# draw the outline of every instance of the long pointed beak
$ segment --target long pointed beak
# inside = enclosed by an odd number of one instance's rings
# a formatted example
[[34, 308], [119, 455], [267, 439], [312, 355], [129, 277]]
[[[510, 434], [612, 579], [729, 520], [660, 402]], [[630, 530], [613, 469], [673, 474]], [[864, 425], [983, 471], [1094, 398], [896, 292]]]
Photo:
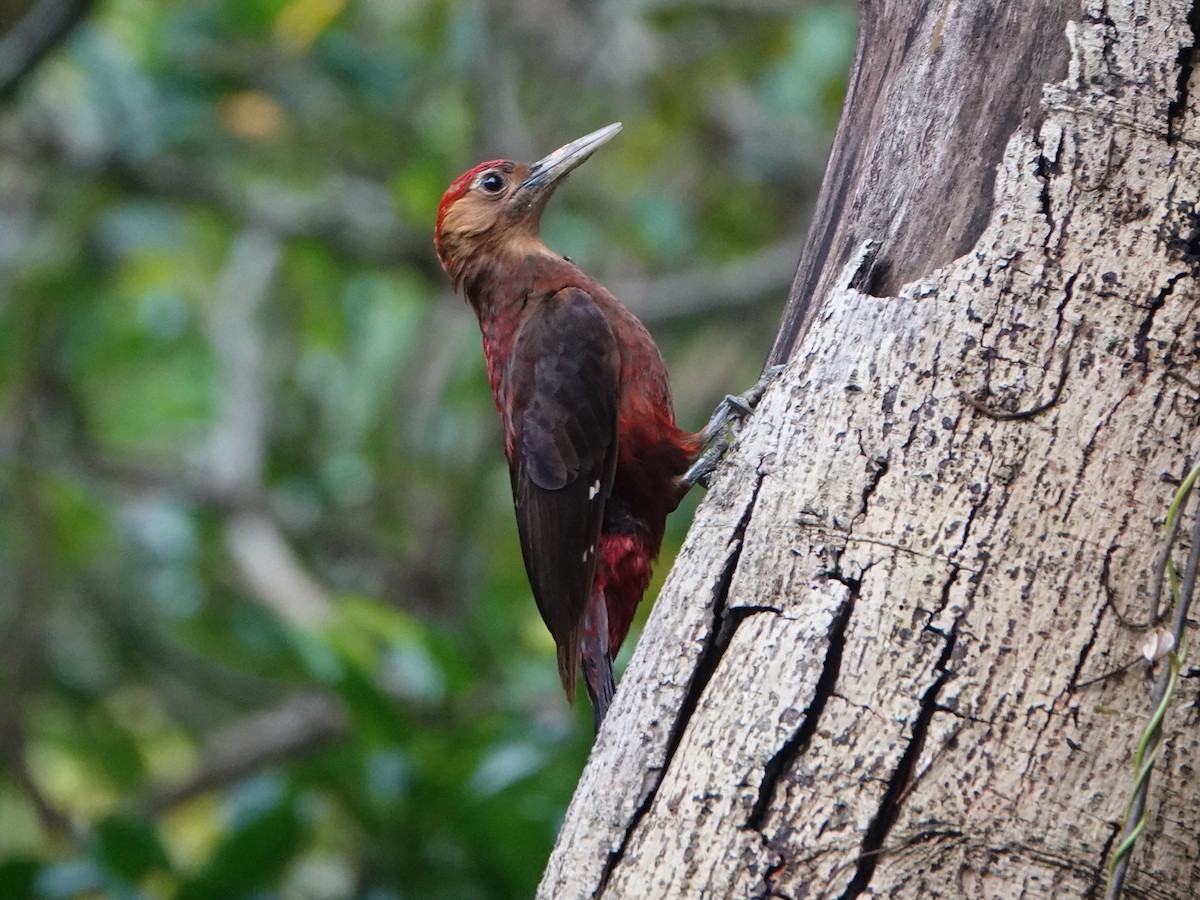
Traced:
[[526, 204], [535, 205], [539, 200], [544, 201], [562, 179], [586, 160], [601, 146], [613, 138], [622, 128], [621, 123], [613, 123], [577, 139], [559, 148], [532, 165], [528, 175], [518, 188], [518, 195]]

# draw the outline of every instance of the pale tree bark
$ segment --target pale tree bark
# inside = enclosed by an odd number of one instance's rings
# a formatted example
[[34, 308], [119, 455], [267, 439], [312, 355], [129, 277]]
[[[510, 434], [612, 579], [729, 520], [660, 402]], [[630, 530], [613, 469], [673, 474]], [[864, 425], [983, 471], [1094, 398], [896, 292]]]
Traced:
[[[1132, 786], [1132, 756], [1149, 716], [1146, 668], [1139, 651], [1149, 625], [1150, 585], [1167, 505], [1200, 446], [1200, 63], [1193, 69], [1200, 5], [1183, 0], [1108, 0], [1065, 13], [1061, 3], [867, 2], [850, 94], [776, 356], [789, 361], [706, 499], [630, 664], [565, 821], [539, 893], [543, 898], [904, 897], [1099, 897]], [[1156, 765], [1146, 828], [1134, 850], [1125, 886], [1129, 896], [1196, 897], [1200, 884], [1200, 747], [1195, 684], [1186, 668]]]

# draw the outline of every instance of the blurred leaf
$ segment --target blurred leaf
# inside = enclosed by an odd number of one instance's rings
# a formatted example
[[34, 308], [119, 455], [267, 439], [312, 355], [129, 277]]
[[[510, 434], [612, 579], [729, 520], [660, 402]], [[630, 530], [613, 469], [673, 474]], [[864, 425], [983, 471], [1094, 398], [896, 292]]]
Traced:
[[411, 733], [411, 725], [404, 720], [392, 699], [381, 691], [372, 678], [355, 666], [347, 666], [337, 687], [338, 693], [346, 703], [354, 724], [354, 729], [359, 738], [368, 744], [388, 744]]
[[111, 535], [106, 518], [107, 510], [104, 498], [96, 495], [88, 486], [70, 477], [46, 477], [42, 484], [43, 495], [53, 522], [56, 555], [65, 565], [77, 565], [89, 559], [94, 553], [112, 548]]
[[230, 828], [208, 863], [200, 873], [184, 882], [178, 894], [178, 900], [231, 900], [252, 895], [276, 882], [300, 846], [301, 838], [301, 823], [296, 811], [293, 798], [287, 796], [280, 803]]
[[320, 34], [324, 32], [345, 7], [345, 0], [290, 0], [279, 14], [275, 22], [275, 36], [293, 51], [305, 50]]
[[126, 814], [117, 813], [107, 817], [95, 825], [96, 859], [110, 871], [132, 883], [136, 884], [156, 869], [170, 869], [170, 864], [155, 827], [149, 821]]
[[33, 859], [18, 857], [11, 857], [0, 862], [0, 896], [12, 900], [34, 900], [37, 896], [35, 888], [40, 868], [39, 863]]

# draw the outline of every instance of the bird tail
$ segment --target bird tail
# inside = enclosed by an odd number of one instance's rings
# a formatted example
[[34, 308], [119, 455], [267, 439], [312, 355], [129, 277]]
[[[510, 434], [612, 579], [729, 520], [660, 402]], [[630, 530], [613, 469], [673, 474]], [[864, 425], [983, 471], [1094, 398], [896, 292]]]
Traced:
[[576, 694], [576, 685], [580, 663], [580, 641], [579, 628], [574, 628], [568, 635], [565, 641], [558, 644], [557, 651], [558, 668], [561, 682], [567, 697], [569, 704], [574, 705]]
[[592, 703], [594, 727], [598, 733], [615, 693], [615, 677], [610, 650], [607, 604], [602, 590], [594, 590], [584, 617], [580, 644], [582, 657], [581, 662], [586, 688]]

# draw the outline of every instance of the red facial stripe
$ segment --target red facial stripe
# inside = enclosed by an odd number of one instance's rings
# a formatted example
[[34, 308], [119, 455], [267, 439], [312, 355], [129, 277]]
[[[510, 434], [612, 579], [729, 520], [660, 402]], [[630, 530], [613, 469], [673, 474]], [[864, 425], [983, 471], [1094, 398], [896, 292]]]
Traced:
[[449, 208], [468, 191], [472, 182], [478, 174], [488, 169], [500, 166], [504, 161], [500, 159], [481, 163], [457, 177], [450, 185], [444, 194], [439, 206], [435, 234], [440, 234], [444, 217]]

